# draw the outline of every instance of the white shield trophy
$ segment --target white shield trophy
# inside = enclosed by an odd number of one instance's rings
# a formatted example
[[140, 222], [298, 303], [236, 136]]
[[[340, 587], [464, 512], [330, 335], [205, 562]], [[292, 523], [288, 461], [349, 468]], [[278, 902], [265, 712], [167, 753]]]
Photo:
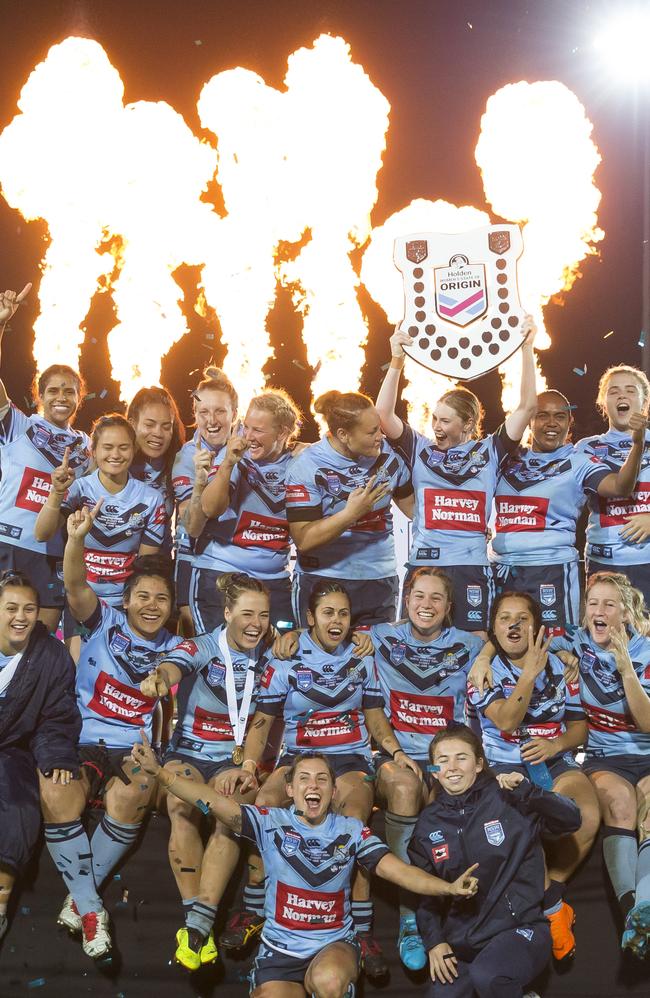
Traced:
[[405, 300], [405, 316], [399, 328], [411, 336], [412, 342], [405, 346], [405, 352], [424, 367], [455, 380], [472, 380], [501, 365], [522, 345], [522, 328], [525, 312], [520, 302], [517, 281], [517, 261], [523, 251], [522, 235], [518, 225], [505, 224], [484, 227], [456, 234], [440, 233], [418, 233], [395, 239], [394, 262], [403, 275]]

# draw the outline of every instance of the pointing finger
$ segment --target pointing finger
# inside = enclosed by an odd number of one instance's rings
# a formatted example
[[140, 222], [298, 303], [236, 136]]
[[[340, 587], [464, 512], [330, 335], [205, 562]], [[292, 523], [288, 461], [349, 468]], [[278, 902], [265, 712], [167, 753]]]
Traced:
[[16, 304], [20, 304], [25, 299], [31, 290], [32, 286], [32, 282], [25, 285], [25, 286], [15, 299]]

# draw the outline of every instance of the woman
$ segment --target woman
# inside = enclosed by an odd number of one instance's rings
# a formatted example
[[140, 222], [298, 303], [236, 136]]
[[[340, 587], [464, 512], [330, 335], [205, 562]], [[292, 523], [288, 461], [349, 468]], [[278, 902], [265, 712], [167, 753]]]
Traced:
[[650, 952], [650, 640], [647, 636], [648, 623], [643, 599], [626, 575], [602, 571], [587, 579], [585, 625], [572, 636], [571, 645], [580, 662], [580, 693], [589, 724], [588, 746], [583, 768], [594, 785], [600, 804], [604, 825], [603, 849], [606, 866], [625, 921], [622, 944], [642, 958]]
[[445, 393], [436, 404], [432, 422], [434, 440], [419, 434], [396, 415], [399, 382], [405, 358], [403, 346], [411, 341], [408, 334], [396, 331], [390, 339], [392, 359], [376, 401], [382, 429], [399, 454], [403, 456], [411, 470], [415, 492], [413, 535], [408, 572], [421, 565], [434, 564], [445, 569], [452, 579], [455, 596], [454, 624], [459, 628], [486, 633], [492, 590], [492, 577], [487, 554], [486, 531], [499, 467], [506, 455], [514, 452], [535, 409], [534, 322], [528, 316], [523, 331], [521, 391], [519, 404], [494, 434], [481, 438], [482, 408], [476, 396], [465, 388], [456, 388]]
[[[443, 570], [426, 566], [415, 569], [406, 583], [405, 594], [406, 620], [399, 623], [374, 625], [369, 631], [375, 647], [375, 662], [386, 715], [404, 752], [418, 763], [423, 772], [427, 772], [431, 737], [438, 732], [465, 720], [467, 679], [471, 664], [484, 646], [480, 638], [451, 626], [453, 595], [451, 580]], [[385, 836], [390, 849], [405, 862], [409, 862], [407, 849], [418, 815], [426, 801], [426, 784], [409, 769], [399, 766], [383, 751], [375, 759], [377, 801], [385, 810]], [[408, 969], [419, 970], [426, 966], [426, 954], [417, 931], [415, 913], [403, 897], [400, 901], [400, 922], [398, 945], [401, 960]]]
[[500, 469], [496, 487], [494, 531], [489, 552], [496, 569], [496, 590], [526, 592], [541, 603], [544, 624], [562, 634], [567, 626], [578, 626], [580, 590], [576, 544], [576, 524], [587, 498], [599, 501], [630, 495], [638, 476], [645, 438], [645, 420], [640, 413], [631, 414], [630, 421], [632, 445], [622, 466], [615, 472], [597, 457], [588, 455], [567, 442], [573, 423], [570, 402], [559, 392], [551, 390], [538, 395], [535, 415], [531, 421], [532, 445], [530, 449], [522, 448], [507, 456]]
[[78, 771], [77, 743], [81, 722], [74, 695], [74, 665], [64, 646], [51, 635], [39, 619], [39, 599], [37, 590], [26, 576], [20, 573], [4, 572], [0, 578], [0, 940], [8, 929], [7, 911], [13, 884], [36, 848], [40, 830], [39, 780], [43, 786], [66, 785]]
[[[199, 794], [203, 785], [222, 793], [232, 794], [238, 782], [245, 778], [236, 800], [253, 802], [256, 788], [239, 767], [243, 758], [243, 744], [249, 718], [254, 715], [263, 663], [261, 656], [269, 626], [269, 593], [263, 583], [241, 573], [220, 576], [219, 583], [225, 605], [225, 624], [214, 631], [184, 642], [165, 658], [164, 667], [181, 667], [191, 674], [178, 689], [178, 722], [163, 764], [168, 775], [181, 775], [195, 782]], [[217, 821], [204, 848], [201, 832], [200, 813], [172, 795], [167, 802], [171, 825], [169, 859], [184, 906], [185, 926], [177, 931], [176, 960], [191, 971], [218, 958], [212, 930], [218, 907], [239, 858], [239, 846], [226, 827]], [[158, 696], [167, 692], [167, 682], [155, 682]], [[142, 685], [143, 692], [150, 692], [154, 677]]]
[[554, 791], [571, 797], [580, 808], [581, 824], [578, 832], [548, 847], [548, 883], [544, 898], [544, 911], [550, 923], [554, 958], [561, 961], [573, 955], [575, 944], [572, 928], [574, 913], [572, 907], [562, 899], [566, 883], [588, 853], [596, 836], [600, 822], [598, 803], [590, 783], [574, 758], [575, 750], [587, 742], [587, 723], [576, 687], [568, 687], [564, 674], [564, 663], [554, 654], [548, 654], [549, 640], [545, 641], [539, 605], [527, 593], [502, 593], [495, 600], [490, 617], [490, 635], [497, 652], [492, 661], [493, 687], [483, 695], [470, 686], [469, 698], [479, 717], [487, 760], [496, 773], [518, 772], [534, 780], [541, 779], [540, 768]]
[[421, 813], [408, 850], [412, 864], [453, 881], [469, 856], [478, 866], [478, 896], [467, 906], [449, 905], [436, 898], [422, 899], [418, 911], [418, 925], [429, 956], [431, 980], [427, 994], [432, 997], [472, 998], [476, 994], [504, 998], [517, 995], [545, 968], [551, 953], [549, 926], [541, 911], [544, 891], [544, 856], [539, 835], [559, 836], [575, 831], [581, 822], [578, 809], [571, 799], [540, 789], [517, 772], [495, 778], [490, 774], [480, 740], [467, 728], [458, 727], [437, 733], [431, 744], [431, 758], [440, 787], [435, 800]]
[[[36, 588], [39, 598], [39, 618], [52, 633], [57, 629], [64, 602], [64, 594], [61, 576], [62, 538], [57, 535], [47, 542], [37, 540], [34, 534], [37, 515], [52, 489], [52, 473], [61, 463], [67, 450], [71, 480], [86, 471], [90, 454], [90, 441], [87, 435], [71, 427], [85, 390], [83, 381], [78, 373], [67, 365], [49, 366], [35, 381], [33, 391], [39, 413], [27, 416], [8, 400], [4, 384], [0, 381], [0, 569], [25, 573]], [[18, 296], [13, 290], [0, 295], [0, 349], [7, 324], [32, 287], [29, 283]]]
[[[275, 772], [268, 778], [256, 800], [257, 805], [286, 806], [286, 775], [297, 754], [306, 751], [322, 752], [331, 763], [336, 777], [336, 810], [364, 821], [369, 818], [373, 803], [372, 777], [373, 773], [370, 738], [400, 767], [408, 768], [421, 779], [420, 767], [402, 749], [384, 713], [384, 702], [378, 687], [372, 657], [360, 658], [349, 639], [351, 624], [350, 598], [344, 586], [333, 580], [323, 580], [315, 585], [310, 597], [307, 615], [309, 630], [300, 635], [297, 651], [289, 661], [270, 657], [262, 678], [256, 714], [246, 740], [243, 767], [254, 776], [275, 717], [283, 717], [286, 753], [279, 760]], [[379, 976], [384, 959], [371, 935], [372, 909], [367, 880], [356, 879], [353, 891], [352, 916], [364, 950], [365, 970], [372, 976]]]
[[[201, 496], [202, 510], [209, 519], [204, 532], [220, 545], [215, 551], [214, 568], [222, 572], [240, 571], [248, 573], [265, 582], [271, 596], [271, 624], [292, 627], [291, 587], [288, 566], [290, 549], [285, 500], [288, 467], [293, 458], [292, 447], [300, 425], [300, 412], [286, 391], [266, 390], [251, 401], [245, 417], [242, 436], [230, 436], [219, 468]], [[215, 598], [216, 610], [222, 613], [222, 604]]]
[[[650, 603], [650, 516], [650, 479], [650, 431], [646, 430], [644, 447], [639, 477], [629, 498], [622, 499], [594, 496], [590, 497], [585, 553], [588, 573], [600, 572], [621, 573], [629, 578], [632, 585], [640, 590], [646, 603]], [[647, 413], [650, 396], [650, 384], [645, 374], [636, 368], [624, 364], [606, 370], [599, 382], [597, 404], [609, 424], [608, 430], [603, 434], [585, 438], [578, 442], [577, 449], [601, 461], [613, 471], [617, 471], [626, 460], [633, 443], [631, 431], [634, 415]]]
[[97, 468], [94, 472], [76, 481], [72, 478], [69, 455], [66, 449], [61, 465], [53, 472], [51, 491], [36, 520], [35, 535], [38, 540], [48, 540], [55, 536], [71, 513], [85, 507], [93, 508], [101, 501], [98, 511], [85, 538], [84, 556], [89, 583], [96, 595], [115, 607], [121, 607], [124, 586], [131, 573], [135, 557], [157, 554], [163, 542], [166, 519], [165, 508], [158, 491], [134, 478], [129, 471], [135, 452], [135, 432], [132, 425], [121, 414], [102, 415], [94, 424], [92, 431], [92, 454]]
[[135, 458], [129, 470], [132, 476], [150, 486], [160, 493], [164, 502], [167, 519], [163, 544], [164, 553], [170, 555], [172, 550], [171, 526], [175, 507], [172, 480], [172, 469], [177, 453], [185, 442], [185, 430], [175, 401], [166, 389], [156, 386], [140, 389], [132, 399], [127, 410], [126, 417], [134, 427], [136, 440]]
[[369, 625], [395, 619], [398, 585], [392, 529], [391, 498], [410, 517], [413, 491], [405, 463], [383, 438], [378, 413], [370, 399], [361, 393], [329, 391], [314, 401], [314, 411], [322, 416], [329, 430], [319, 442], [307, 447], [290, 465], [287, 476], [286, 500], [289, 529], [297, 549], [297, 560], [293, 580], [294, 616], [303, 626], [311, 590], [322, 581], [336, 579], [346, 587], [355, 609], [355, 624]]
[[[82, 647], [77, 669], [77, 700], [82, 719], [80, 743], [82, 778], [64, 786], [40, 782], [46, 844], [69, 892], [57, 921], [74, 933], [81, 932], [84, 953], [95, 959], [111, 949], [108, 919], [99, 891], [113, 869], [137, 838], [148, 810], [154, 802], [154, 784], [125, 761], [138, 731], [145, 731], [150, 737], [158, 693], [143, 696], [139, 685], [156, 667], [163, 653], [181, 640], [164, 629], [173, 609], [174, 590], [162, 558], [137, 559], [123, 592], [124, 612], [100, 601], [86, 579], [85, 541], [98, 514], [99, 503], [91, 510], [84, 508], [71, 513], [67, 522], [68, 538], [64, 555], [64, 579], [68, 605], [73, 616], [82, 626]], [[90, 841], [80, 819], [88, 801], [103, 796], [105, 812]], [[170, 686], [188, 671], [181, 666], [159, 666]]]
[[225, 446], [233, 430], [237, 414], [238, 398], [236, 390], [225, 374], [215, 367], [208, 367], [193, 393], [193, 403], [196, 431], [180, 450], [174, 462], [172, 481], [177, 509], [176, 550], [177, 594], [185, 634], [200, 633], [212, 630], [221, 623], [216, 607], [216, 578], [219, 573], [214, 570], [212, 556], [217, 547], [201, 536], [207, 520], [201, 505], [202, 494], [208, 482], [218, 468], [225, 452]]

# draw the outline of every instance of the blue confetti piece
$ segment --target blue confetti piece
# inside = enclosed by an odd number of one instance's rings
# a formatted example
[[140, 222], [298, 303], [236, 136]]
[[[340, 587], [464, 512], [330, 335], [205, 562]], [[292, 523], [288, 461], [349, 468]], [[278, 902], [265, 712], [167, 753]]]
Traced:
[[638, 346], [640, 347], [644, 347], [645, 343], [645, 331], [641, 331], [638, 342]]
[[427, 772], [433, 773], [441, 771], [440, 770], [440, 766], [434, 765], [428, 765], [426, 768]]
[[205, 815], [210, 815], [210, 805], [200, 799], [195, 802], [197, 808], [202, 811]]
[[121, 876], [120, 874], [116, 874], [113, 878], [114, 881], [119, 881], [121, 880]]
[[579, 376], [584, 376], [584, 373], [585, 375], [587, 369], [585, 364], [584, 369], [580, 368], [573, 368], [573, 373], [574, 373]]
[[44, 986], [46, 982], [46, 978], [37, 978], [32, 980], [27, 983], [27, 989], [33, 989], [38, 988]]
[[26, 916], [30, 914], [31, 912], [31, 908], [27, 906], [23, 906], [25, 907], [21, 907], [20, 911], [21, 915]]
[[99, 393], [99, 397], [100, 399], [104, 399], [107, 395], [108, 394], [108, 390], [106, 389], [101, 389], [103, 390]]
[[131, 771], [132, 775], [134, 775], [140, 772], [141, 770], [141, 766], [138, 765], [138, 766], [133, 767]]

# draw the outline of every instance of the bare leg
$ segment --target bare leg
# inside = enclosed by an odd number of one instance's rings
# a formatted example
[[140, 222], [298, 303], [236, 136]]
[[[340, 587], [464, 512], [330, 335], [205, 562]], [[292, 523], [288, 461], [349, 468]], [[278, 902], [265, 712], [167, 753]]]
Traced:
[[583, 861], [593, 845], [600, 823], [600, 809], [595, 791], [587, 776], [579, 771], [566, 771], [553, 784], [553, 791], [572, 798], [580, 810], [582, 821], [580, 829], [572, 835], [566, 835], [548, 845], [546, 849], [549, 878], [564, 884]]
[[[171, 830], [168, 849], [169, 861], [182, 899], [187, 900], [197, 897], [200, 889], [201, 868], [204, 852], [200, 831], [201, 814], [196, 808], [181, 801], [172, 794], [167, 794], [167, 808], [171, 824]], [[198, 770], [182, 761], [174, 759], [164, 767], [167, 772], [179, 774], [197, 783], [197, 796], [200, 792], [200, 786], [205, 785]]]

